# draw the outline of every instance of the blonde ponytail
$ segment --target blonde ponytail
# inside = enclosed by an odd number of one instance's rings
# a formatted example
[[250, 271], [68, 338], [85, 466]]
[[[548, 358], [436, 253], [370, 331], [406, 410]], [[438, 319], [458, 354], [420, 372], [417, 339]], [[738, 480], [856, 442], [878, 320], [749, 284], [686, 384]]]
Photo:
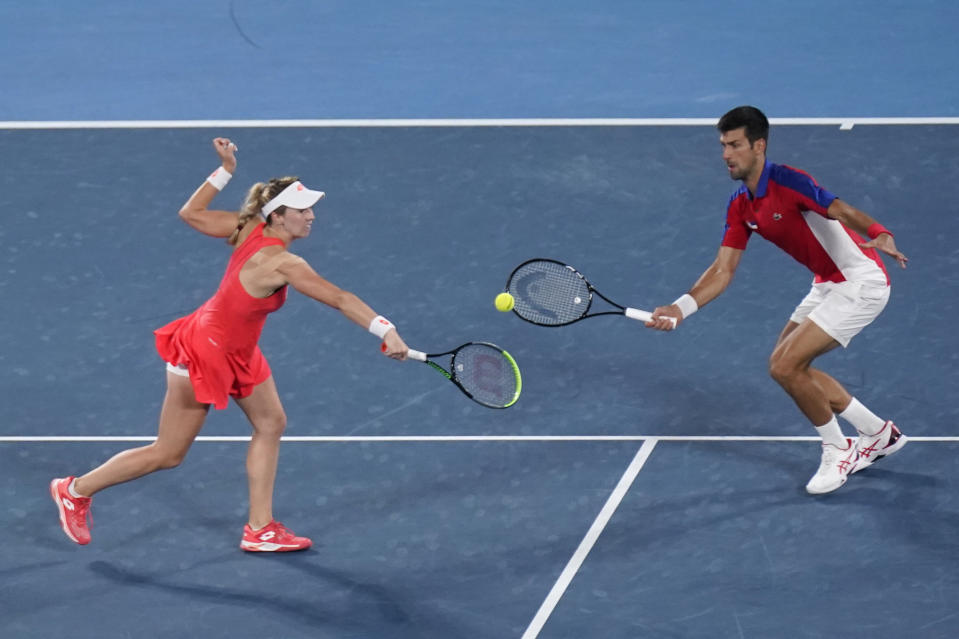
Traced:
[[[274, 178], [267, 182], [258, 182], [250, 188], [243, 206], [239, 214], [237, 227], [227, 240], [228, 244], [235, 245], [242, 229], [252, 220], [260, 216], [263, 207], [289, 185], [298, 180], [294, 175], [281, 178]], [[284, 212], [283, 206], [280, 210], [274, 211], [271, 215]], [[267, 217], [267, 226], [272, 222], [271, 218]]]

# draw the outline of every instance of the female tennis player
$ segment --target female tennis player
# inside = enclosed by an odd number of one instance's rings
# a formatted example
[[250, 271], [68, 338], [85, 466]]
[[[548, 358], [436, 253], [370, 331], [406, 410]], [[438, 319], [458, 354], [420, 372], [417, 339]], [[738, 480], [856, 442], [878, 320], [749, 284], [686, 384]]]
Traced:
[[283, 306], [288, 286], [335, 309], [379, 338], [386, 345], [382, 352], [394, 359], [404, 360], [409, 350], [391, 323], [375, 312], [357, 296], [339, 288], [316, 273], [304, 259], [287, 251], [292, 241], [309, 236], [314, 217], [312, 208], [325, 194], [308, 188], [293, 176], [253, 185], [240, 213], [207, 209], [236, 169], [235, 145], [227, 138], [215, 138], [213, 144], [222, 164], [189, 198], [178, 215], [198, 232], [225, 239], [234, 249], [217, 292], [194, 312], [154, 331], [158, 353], [167, 363], [167, 392], [161, 409], [157, 439], [149, 445], [124, 451], [82, 476], [53, 479], [50, 487], [65, 535], [82, 546], [91, 541], [88, 519], [91, 497], [105, 488], [180, 464], [201, 428], [211, 405], [223, 410], [231, 396], [249, 418], [253, 431], [246, 461], [250, 508], [240, 545], [243, 550], [257, 552], [295, 551], [309, 548], [312, 540], [294, 534], [273, 518], [272, 501], [280, 440], [287, 421], [271, 371], [257, 343], [267, 315]]

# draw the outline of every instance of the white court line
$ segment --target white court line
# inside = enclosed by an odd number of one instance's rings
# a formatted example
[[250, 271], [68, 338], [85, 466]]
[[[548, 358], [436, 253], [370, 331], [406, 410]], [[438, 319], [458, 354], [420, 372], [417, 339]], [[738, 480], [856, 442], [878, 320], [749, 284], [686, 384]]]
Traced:
[[[498, 442], [502, 441], [529, 442], [582, 442], [645, 441], [700, 442], [799, 442], [820, 441], [819, 436], [683, 436], [647, 435], [566, 435], [561, 436], [475, 435], [442, 436], [438, 435], [385, 436], [282, 436], [282, 442], [319, 442], [323, 443], [376, 442]], [[155, 442], [156, 436], [106, 436], [0, 436], [0, 443], [46, 443], [55, 442], [76, 443], [99, 442]], [[248, 442], [252, 438], [248, 435], [238, 436], [197, 436], [194, 441], [199, 442]], [[959, 436], [909, 436], [909, 442], [959, 442]]]
[[535, 639], [543, 627], [572, 580], [629, 489], [657, 443], [655, 437], [645, 441], [636, 454], [590, 528], [569, 561], [524, 633], [521, 639]]
[[[666, 442], [810, 442], [821, 441], [817, 435], [665, 435], [285, 435], [280, 439], [285, 442], [323, 442], [327, 443], [346, 442], [534, 442], [638, 442], [652, 440]], [[0, 443], [38, 443], [61, 442], [71, 443], [98, 442], [151, 442], [156, 440], [156, 435], [0, 435]], [[250, 435], [201, 435], [193, 441], [202, 442], [250, 442]], [[909, 442], [959, 442], [959, 436], [939, 437], [914, 437], [910, 434]]]
[[[60, 121], [0, 121], [0, 130], [91, 129], [170, 129], [193, 128], [322, 128], [397, 127], [562, 127], [585, 126], [714, 126], [719, 118], [474, 118], [452, 119], [388, 119], [258, 119], [236, 120], [110, 120]], [[817, 125], [838, 126], [845, 131], [856, 125], [959, 125], [959, 117], [839, 117], [787, 118], [769, 118], [772, 125]]]

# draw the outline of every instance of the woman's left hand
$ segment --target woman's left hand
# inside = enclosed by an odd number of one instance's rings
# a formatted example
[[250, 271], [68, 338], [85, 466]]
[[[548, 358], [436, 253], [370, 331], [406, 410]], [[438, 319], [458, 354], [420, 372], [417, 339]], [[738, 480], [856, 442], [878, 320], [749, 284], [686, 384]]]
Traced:
[[221, 161], [223, 168], [230, 173], [234, 173], [237, 165], [237, 161], [235, 155], [237, 148], [236, 144], [227, 138], [218, 138], [213, 139], [213, 145], [215, 150]]

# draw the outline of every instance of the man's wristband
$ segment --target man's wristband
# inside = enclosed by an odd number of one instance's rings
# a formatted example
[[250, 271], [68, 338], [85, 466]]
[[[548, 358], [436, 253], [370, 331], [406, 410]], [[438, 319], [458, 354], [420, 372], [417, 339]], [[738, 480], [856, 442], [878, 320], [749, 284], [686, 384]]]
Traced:
[[232, 179], [232, 174], [222, 167], [218, 167], [211, 175], [207, 177], [206, 181], [219, 191], [221, 191], [228, 183]]
[[877, 222], [870, 225], [867, 230], [867, 234], [870, 239], [874, 239], [881, 234], [887, 234], [893, 236], [891, 232], [882, 225]]
[[377, 336], [378, 338], [383, 339], [387, 332], [395, 327], [389, 320], [382, 316], [376, 316], [371, 322], [369, 328], [368, 327], [369, 332]]
[[678, 306], [684, 319], [696, 312], [699, 307], [695, 299], [688, 293], [683, 295], [672, 303], [677, 306]]

